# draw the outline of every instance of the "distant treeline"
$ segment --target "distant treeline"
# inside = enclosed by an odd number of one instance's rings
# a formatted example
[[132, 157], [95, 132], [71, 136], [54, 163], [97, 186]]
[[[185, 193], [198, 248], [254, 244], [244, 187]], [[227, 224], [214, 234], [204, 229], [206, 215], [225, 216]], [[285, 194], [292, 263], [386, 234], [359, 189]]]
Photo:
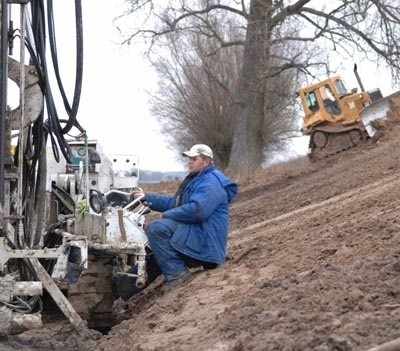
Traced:
[[182, 179], [186, 176], [187, 172], [161, 172], [155, 171], [141, 170], [139, 176], [140, 182], [152, 182], [173, 181], [178, 181]]

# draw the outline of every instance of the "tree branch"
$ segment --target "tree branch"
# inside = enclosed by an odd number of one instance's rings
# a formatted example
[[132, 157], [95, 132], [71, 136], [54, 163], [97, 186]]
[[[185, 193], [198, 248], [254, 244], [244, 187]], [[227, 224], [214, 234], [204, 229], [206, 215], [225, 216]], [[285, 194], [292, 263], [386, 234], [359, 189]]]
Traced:
[[389, 55], [398, 55], [398, 52], [387, 53], [387, 52], [379, 48], [369, 36], [362, 31], [358, 29], [352, 25], [341, 19], [331, 15], [318, 10], [306, 7], [301, 8], [301, 12], [304, 12], [324, 18], [325, 18], [339, 24], [345, 29], [355, 34], [367, 43], [371, 49], [372, 49], [379, 55], [387, 59], [389, 62], [397, 67], [399, 66], [395, 59], [389, 57]]
[[[312, 0], [300, 0], [295, 3], [294, 4], [282, 9], [281, 12], [280, 12], [271, 19], [271, 27], [275, 27], [277, 24], [282, 22], [289, 16], [298, 13], [303, 8], [305, 4], [309, 3]], [[279, 2], [280, 4], [283, 2]]]

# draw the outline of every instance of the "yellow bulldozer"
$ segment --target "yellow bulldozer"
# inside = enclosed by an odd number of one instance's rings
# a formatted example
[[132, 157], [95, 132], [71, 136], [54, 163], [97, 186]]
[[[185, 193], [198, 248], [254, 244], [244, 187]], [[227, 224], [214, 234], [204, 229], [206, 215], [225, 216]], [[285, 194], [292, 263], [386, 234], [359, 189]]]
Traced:
[[400, 97], [400, 91], [384, 98], [379, 89], [365, 91], [355, 64], [354, 71], [362, 92], [357, 92], [357, 88], [348, 91], [339, 75], [331, 77], [323, 81], [298, 89], [297, 93], [300, 98], [304, 112], [302, 131], [303, 135], [310, 136], [309, 145], [309, 158], [314, 161], [324, 158], [365, 142], [374, 135], [375, 130], [373, 121], [385, 118], [392, 100]]

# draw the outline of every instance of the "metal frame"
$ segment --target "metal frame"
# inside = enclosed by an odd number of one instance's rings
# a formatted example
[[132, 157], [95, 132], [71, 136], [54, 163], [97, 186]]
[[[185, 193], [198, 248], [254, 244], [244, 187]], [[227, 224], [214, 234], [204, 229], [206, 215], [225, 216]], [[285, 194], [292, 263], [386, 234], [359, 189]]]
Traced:
[[[0, 40], [1, 44], [0, 71], [0, 88], [1, 86], [0, 101], [0, 203], [1, 209], [4, 205], [4, 198], [5, 188], [4, 184], [5, 174], [4, 170], [5, 166], [5, 124], [7, 104], [7, 90], [8, 68], [7, 60], [8, 56], [8, 7], [7, 0], [1, 0], [1, 36]], [[4, 236], [4, 229], [0, 226], [0, 236]]]

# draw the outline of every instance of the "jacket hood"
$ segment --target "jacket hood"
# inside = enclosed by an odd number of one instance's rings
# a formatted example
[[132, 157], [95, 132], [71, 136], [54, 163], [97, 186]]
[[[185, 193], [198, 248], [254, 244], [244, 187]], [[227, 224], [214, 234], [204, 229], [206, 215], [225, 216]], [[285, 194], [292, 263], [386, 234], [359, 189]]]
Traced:
[[238, 192], [238, 187], [236, 183], [226, 176], [221, 172], [217, 170], [214, 170], [213, 174], [215, 175], [227, 193], [228, 197], [228, 201], [231, 202], [236, 196]]

